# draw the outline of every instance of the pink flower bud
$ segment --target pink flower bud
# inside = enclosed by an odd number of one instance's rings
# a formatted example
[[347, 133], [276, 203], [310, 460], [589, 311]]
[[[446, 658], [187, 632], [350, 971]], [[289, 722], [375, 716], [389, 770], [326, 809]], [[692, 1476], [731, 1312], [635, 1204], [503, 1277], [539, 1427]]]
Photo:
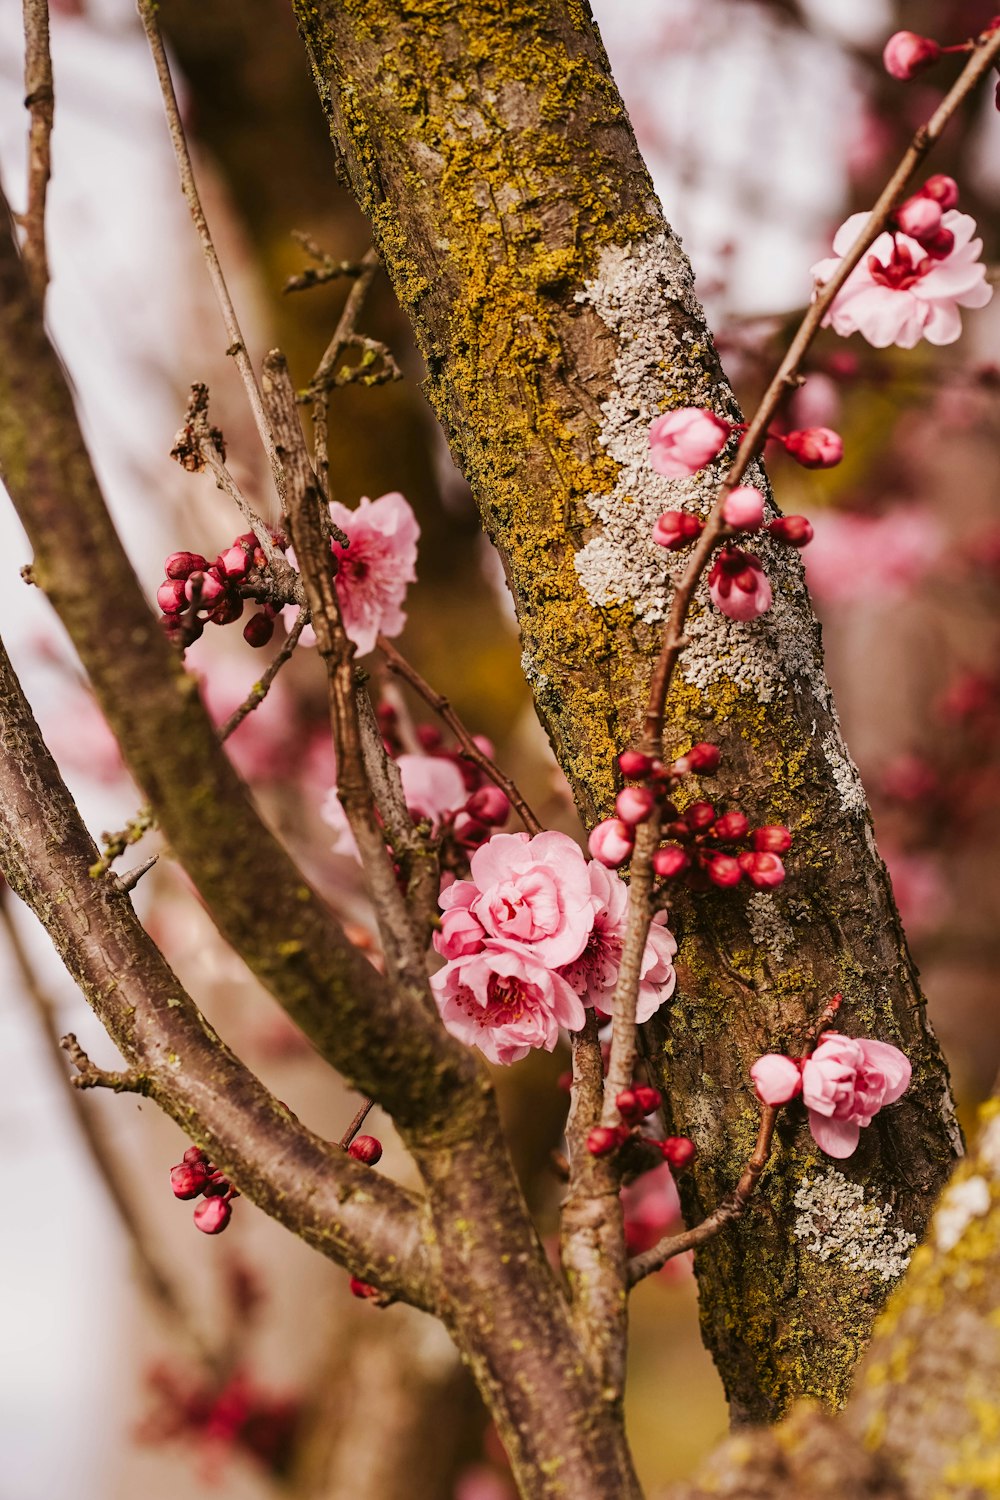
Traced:
[[228, 579], [237, 580], [243, 579], [249, 570], [250, 562], [247, 551], [241, 545], [235, 544], [221, 554], [217, 560], [216, 566]]
[[715, 822], [712, 832], [716, 838], [726, 841], [735, 841], [743, 838], [749, 830], [749, 821], [743, 813], [734, 809], [721, 815]]
[[780, 517], [770, 522], [766, 529], [775, 539], [793, 547], [802, 548], [812, 541], [814, 534], [813, 527], [806, 517], [794, 515]]
[[224, 592], [224, 584], [212, 570], [196, 571], [189, 576], [185, 584], [186, 599], [190, 602], [199, 597], [199, 607], [207, 607], [213, 605]]
[[754, 886], [759, 889], [773, 888], [783, 883], [786, 873], [781, 860], [776, 853], [765, 852], [755, 852], [745, 851], [738, 856], [738, 862], [743, 872]]
[[620, 820], [631, 828], [646, 821], [654, 810], [655, 800], [653, 793], [646, 787], [625, 787], [618, 795], [616, 801], [616, 811]]
[[634, 1090], [627, 1089], [620, 1092], [616, 1095], [615, 1102], [623, 1121], [636, 1122], [643, 1117], [644, 1113]]
[[597, 825], [590, 834], [588, 845], [591, 855], [600, 863], [609, 868], [618, 868], [630, 858], [634, 845], [634, 837], [631, 829], [619, 818], [605, 820]]
[[703, 530], [704, 524], [702, 519], [689, 513], [678, 510], [667, 510], [660, 515], [653, 526], [652, 539], [656, 544], [670, 550], [678, 550], [690, 544]]
[[683, 408], [666, 413], [654, 421], [649, 428], [650, 463], [657, 472], [669, 478], [687, 477], [702, 468], [718, 455], [731, 435], [731, 425], [705, 408]]
[[490, 831], [485, 825], [462, 809], [455, 816], [452, 826], [455, 837], [460, 843], [469, 848], [477, 848], [491, 837]]
[[927, 179], [920, 191], [922, 195], [932, 199], [937, 202], [943, 212], [956, 208], [959, 200], [959, 190], [957, 182], [951, 176], [942, 173], [933, 175]]
[[934, 198], [921, 192], [906, 200], [895, 212], [895, 221], [901, 231], [919, 242], [937, 234], [942, 224], [942, 207]]
[[182, 1200], [187, 1200], [197, 1197], [202, 1193], [210, 1175], [206, 1165], [199, 1161], [184, 1161], [170, 1169], [171, 1188], [175, 1197]]
[[442, 914], [440, 929], [433, 934], [432, 942], [435, 950], [445, 958], [451, 960], [477, 952], [481, 949], [485, 938], [484, 930], [474, 915], [466, 908], [455, 906]]
[[721, 757], [721, 751], [718, 746], [707, 742], [700, 742], [691, 747], [683, 758], [687, 762], [686, 769], [700, 775], [711, 775], [717, 770]]
[[634, 779], [641, 779], [647, 777], [653, 769], [653, 760], [649, 755], [633, 750], [627, 750], [618, 755], [618, 765], [623, 776]]
[[348, 1154], [360, 1162], [367, 1165], [374, 1165], [381, 1159], [383, 1152], [382, 1146], [378, 1139], [370, 1135], [358, 1135], [348, 1146]]
[[722, 516], [727, 525], [737, 530], [755, 530], [762, 525], [764, 517], [764, 506], [763, 495], [754, 487], [745, 485], [734, 488], [723, 503]]
[[754, 851], [771, 853], [779, 855], [788, 851], [792, 843], [792, 837], [788, 829], [782, 825], [768, 825], [755, 829], [751, 836], [751, 844]]
[[721, 888], [728, 888], [733, 887], [739, 883], [743, 873], [740, 864], [736, 858], [723, 854], [715, 854], [708, 857], [706, 861], [706, 872], [710, 881]]
[[955, 247], [955, 235], [950, 229], [943, 227], [934, 236], [924, 239], [921, 243], [928, 256], [934, 259], [945, 259], [951, 255]]
[[889, 38], [883, 52], [883, 61], [886, 71], [896, 79], [906, 81], [937, 62], [942, 52], [940, 45], [932, 39], [909, 31], [899, 31]]
[[195, 1208], [193, 1218], [195, 1226], [205, 1234], [220, 1234], [227, 1226], [231, 1218], [232, 1211], [230, 1203], [226, 1198], [213, 1196], [207, 1198]]
[[167, 580], [158, 587], [156, 597], [157, 603], [162, 612], [167, 615], [177, 614], [183, 611], [186, 603], [185, 584], [182, 580]]
[[652, 867], [657, 876], [664, 879], [674, 879], [690, 866], [690, 859], [687, 853], [677, 845], [666, 845], [656, 850], [652, 857]]
[[658, 1143], [661, 1153], [672, 1169], [680, 1170], [689, 1166], [696, 1156], [696, 1147], [690, 1139], [685, 1137], [669, 1137]]
[[170, 554], [165, 561], [165, 572], [168, 579], [178, 580], [186, 580], [192, 572], [205, 570], [208, 566], [208, 560], [201, 555], [185, 551]]
[[480, 822], [492, 827], [502, 826], [509, 816], [511, 804], [505, 793], [494, 785], [486, 785], [472, 794], [466, 804], [466, 811]]
[[733, 548], [724, 548], [718, 555], [708, 578], [710, 596], [721, 612], [731, 618], [746, 622], [757, 618], [769, 610], [773, 601], [772, 590], [756, 556]]
[[244, 600], [239, 594], [233, 591], [225, 591], [214, 606], [208, 618], [211, 623], [222, 626], [234, 622], [240, 618], [244, 611]]
[[828, 468], [839, 464], [843, 455], [843, 441], [838, 433], [828, 427], [815, 427], [789, 432], [784, 439], [784, 445], [788, 454], [804, 467], [812, 469]]
[[766, 1104], [777, 1107], [786, 1104], [800, 1093], [802, 1086], [801, 1069], [794, 1060], [784, 1055], [766, 1054], [757, 1060], [749, 1072], [759, 1099]]
[[633, 1091], [643, 1118], [649, 1115], [659, 1108], [662, 1102], [662, 1096], [659, 1090], [649, 1085], [636, 1085]]
[[250, 618], [244, 627], [243, 636], [248, 645], [255, 648], [264, 647], [271, 639], [274, 632], [274, 620], [265, 613], [257, 613]]
[[596, 1127], [589, 1132], [587, 1139], [587, 1151], [594, 1156], [604, 1156], [616, 1150], [629, 1137], [629, 1131], [627, 1127], [619, 1126], [617, 1127]]
[[195, 1145], [186, 1149], [182, 1158], [183, 1162], [187, 1163], [198, 1162], [207, 1165], [208, 1159], [204, 1151]]
[[683, 820], [689, 828], [697, 832], [703, 831], [712, 826], [716, 818], [715, 808], [711, 804], [705, 801], [700, 801], [692, 804], [683, 815]]

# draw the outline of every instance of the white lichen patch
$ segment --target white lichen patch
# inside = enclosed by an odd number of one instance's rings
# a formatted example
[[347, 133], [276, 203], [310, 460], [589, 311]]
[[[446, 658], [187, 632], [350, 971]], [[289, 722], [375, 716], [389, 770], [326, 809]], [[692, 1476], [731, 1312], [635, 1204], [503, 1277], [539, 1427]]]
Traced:
[[939, 1250], [946, 1253], [957, 1245], [973, 1219], [982, 1217], [990, 1210], [991, 1198], [989, 1185], [984, 1176], [975, 1175], [950, 1185], [944, 1192], [934, 1217], [933, 1230], [935, 1244]]
[[805, 1179], [793, 1197], [798, 1214], [793, 1231], [796, 1238], [805, 1242], [805, 1249], [825, 1262], [833, 1258], [852, 1271], [878, 1276], [884, 1283], [897, 1279], [907, 1267], [917, 1237], [901, 1228], [890, 1226], [892, 1207], [865, 1202], [864, 1189], [834, 1169], [819, 1177]]
[[[612, 394], [602, 404], [601, 444], [619, 467], [612, 492], [586, 496], [596, 528], [574, 560], [585, 594], [595, 607], [629, 601], [640, 621], [655, 625], [666, 620], [674, 579], [685, 566], [685, 556], [668, 554], [651, 541], [652, 525], [664, 509], [682, 509], [705, 516], [712, 505], [725, 469], [722, 461], [686, 479], [668, 480], [654, 471], [649, 462], [648, 426], [661, 412], [670, 387], [669, 369], [686, 357], [682, 344], [708, 338], [707, 331], [678, 331], [677, 307], [700, 320], [689, 264], [664, 234], [639, 243], [604, 249], [596, 276], [576, 298], [593, 308], [619, 341]], [[755, 538], [747, 545], [758, 551], [775, 593], [775, 605], [765, 618], [747, 623], [730, 620], [712, 605], [703, 580], [687, 631], [692, 643], [682, 659], [682, 672], [690, 684], [704, 688], [717, 681], [731, 681], [766, 704], [784, 693], [791, 678], [807, 679], [824, 707], [828, 702], [798, 556], [766, 539]], [[714, 398], [704, 398], [720, 415], [739, 420], [731, 392], [721, 383]], [[755, 465], [746, 478], [767, 493], [766, 479]]]
[[757, 890], [748, 898], [746, 909], [750, 931], [755, 947], [768, 953], [780, 964], [788, 951], [794, 947], [795, 936], [782, 911], [780, 904], [773, 894], [765, 890]]
[[822, 741], [822, 750], [831, 769], [843, 811], [864, 815], [867, 810], [867, 798], [858, 769], [852, 758], [840, 733], [839, 725], [828, 733]]

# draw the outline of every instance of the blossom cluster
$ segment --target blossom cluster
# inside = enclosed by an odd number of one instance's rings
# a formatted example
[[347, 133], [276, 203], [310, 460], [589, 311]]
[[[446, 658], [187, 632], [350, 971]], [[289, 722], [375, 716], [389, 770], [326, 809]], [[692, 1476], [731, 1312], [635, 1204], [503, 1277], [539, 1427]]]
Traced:
[[736, 808], [720, 812], [711, 803], [701, 800], [693, 802], [682, 814], [667, 797], [674, 784], [690, 772], [709, 776], [719, 767], [719, 747], [699, 742], [669, 767], [637, 750], [624, 751], [618, 758], [623, 775], [644, 782], [643, 786], [623, 788], [616, 801], [616, 817], [599, 823], [590, 835], [590, 850], [596, 860], [615, 869], [632, 857], [636, 827], [658, 811], [667, 841], [652, 856], [653, 871], [663, 880], [683, 879], [690, 888], [703, 891], [713, 885], [729, 889], [745, 878], [759, 890], [781, 885], [786, 875], [780, 856], [790, 849], [793, 837], [784, 825], [766, 825], [752, 829], [746, 816]]
[[[574, 841], [560, 832], [496, 834], [472, 854], [469, 879], [456, 880], [441, 892], [441, 928], [433, 935], [434, 948], [447, 962], [430, 980], [445, 1027], [462, 1042], [479, 1048], [490, 1061], [501, 1064], [516, 1062], [537, 1046], [552, 1052], [562, 1027], [574, 1031], [583, 1027], [586, 1006], [604, 1010], [617, 981], [628, 914], [629, 890], [620, 878], [597, 861], [587, 861]], [[676, 982], [672, 962], [677, 946], [661, 914], [652, 923], [639, 976], [637, 1019], [645, 1022], [670, 995]]]
[[802, 1060], [779, 1054], [765, 1054], [751, 1068], [751, 1077], [760, 1100], [772, 1106], [782, 1106], [801, 1094], [808, 1113], [810, 1131], [817, 1145], [827, 1154], [840, 1160], [851, 1156], [859, 1144], [860, 1130], [867, 1127], [880, 1109], [898, 1100], [910, 1085], [911, 1066], [904, 1053], [890, 1044], [868, 1039], [854, 1039], [835, 1032], [825, 1032], [811, 1055]]
[[[162, 612], [162, 625], [169, 638], [185, 646], [198, 639], [207, 623], [224, 625], [236, 622], [243, 616], [245, 596], [258, 599], [262, 608], [250, 618], [244, 628], [244, 639], [253, 647], [263, 647], [271, 638], [278, 609], [268, 598], [263, 576], [266, 558], [254, 533], [248, 532], [241, 535], [211, 563], [200, 554], [185, 551], [172, 553], [165, 561], [165, 578], [157, 591], [157, 602]], [[280, 533], [274, 532], [271, 539], [279, 550], [287, 548], [287, 539]]]
[[203, 1200], [194, 1210], [193, 1219], [195, 1226], [205, 1234], [221, 1233], [231, 1221], [231, 1200], [239, 1194], [221, 1171], [217, 1170], [200, 1148], [190, 1147], [185, 1151], [182, 1161], [170, 1169], [171, 1188], [176, 1198], [187, 1201], [201, 1196]]
[[597, 1126], [590, 1130], [587, 1139], [587, 1150], [592, 1155], [600, 1157], [618, 1150], [633, 1138], [645, 1146], [655, 1148], [672, 1170], [680, 1170], [690, 1165], [697, 1153], [694, 1144], [688, 1137], [674, 1136], [658, 1139], [641, 1130], [641, 1122], [658, 1110], [662, 1102], [662, 1096], [656, 1088], [646, 1085], [637, 1084], [616, 1094], [615, 1104], [622, 1122], [616, 1126]]
[[157, 1366], [146, 1377], [157, 1406], [140, 1423], [136, 1435], [144, 1443], [180, 1442], [199, 1453], [202, 1473], [207, 1483], [217, 1483], [221, 1477], [221, 1461], [225, 1455], [239, 1452], [251, 1458], [275, 1475], [287, 1472], [296, 1430], [303, 1414], [303, 1404], [297, 1397], [272, 1395], [258, 1387], [245, 1370], [236, 1369], [219, 1381], [189, 1379], [163, 1366]]

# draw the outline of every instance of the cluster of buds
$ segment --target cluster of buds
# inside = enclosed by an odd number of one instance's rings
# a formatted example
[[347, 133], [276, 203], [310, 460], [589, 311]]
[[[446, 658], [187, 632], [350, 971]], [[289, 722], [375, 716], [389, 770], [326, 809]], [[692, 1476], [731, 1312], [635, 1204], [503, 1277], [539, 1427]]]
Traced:
[[[692, 407], [673, 410], [654, 420], [649, 429], [650, 462], [655, 471], [668, 478], [688, 477], [703, 468], [719, 455], [732, 435], [746, 431], [746, 424], [728, 421], [707, 408]], [[843, 455], [843, 444], [839, 434], [828, 428], [816, 427], [784, 433], [774, 430], [767, 432], [767, 438], [782, 444], [791, 457], [807, 468], [829, 468], [839, 463]]]
[[[943, 224], [943, 213], [956, 208], [959, 198], [958, 184], [947, 174], [936, 174], [927, 179], [919, 191], [906, 200], [894, 211], [890, 226], [917, 242], [931, 259], [946, 259], [955, 249], [955, 234]], [[874, 256], [869, 256], [868, 265], [873, 278], [880, 284], [898, 286], [909, 285], [908, 276], [916, 280], [912, 255], [908, 248], [896, 241], [890, 262], [887, 267]]]
[[618, 1125], [594, 1127], [587, 1136], [587, 1151], [598, 1158], [619, 1150], [629, 1139], [640, 1138], [644, 1145], [657, 1148], [666, 1162], [676, 1171], [691, 1165], [697, 1150], [690, 1138], [677, 1136], [658, 1139], [639, 1133], [642, 1121], [658, 1109], [663, 1101], [657, 1088], [645, 1085], [635, 1085], [618, 1093], [615, 1102], [622, 1122]]
[[231, 1202], [239, 1193], [221, 1171], [217, 1170], [200, 1148], [190, 1147], [185, 1151], [182, 1162], [170, 1168], [171, 1187], [175, 1197], [187, 1201], [200, 1197], [204, 1199], [194, 1210], [193, 1220], [196, 1227], [205, 1234], [218, 1234], [227, 1227], [232, 1213]]
[[259, 1388], [243, 1370], [238, 1369], [218, 1384], [186, 1377], [164, 1366], [156, 1366], [147, 1374], [147, 1384], [156, 1404], [139, 1426], [136, 1435], [141, 1442], [154, 1444], [177, 1440], [201, 1451], [203, 1476], [207, 1483], [216, 1483], [221, 1479], [220, 1462], [225, 1455], [239, 1452], [257, 1461], [268, 1471], [277, 1475], [287, 1474], [296, 1432], [304, 1410], [299, 1398], [275, 1396]]
[[[262, 606], [244, 626], [243, 637], [252, 647], [262, 647], [270, 641], [280, 605], [267, 599], [259, 577], [256, 585], [250, 574], [261, 574], [266, 566], [266, 558], [253, 531], [241, 535], [211, 563], [203, 555], [185, 551], [173, 553], [165, 561], [165, 579], [156, 592], [157, 602], [162, 612], [162, 625], [169, 639], [182, 646], [188, 646], [200, 637], [206, 623], [225, 625], [236, 622], [243, 616], [245, 597], [256, 598]], [[284, 551], [288, 540], [280, 533], [271, 533], [275, 546]]]
[[[936, 64], [944, 55], [971, 52], [976, 44], [971, 39], [954, 45], [944, 46], [932, 38], [909, 31], [899, 31], [890, 37], [883, 51], [883, 61], [886, 71], [893, 77], [902, 81], [907, 81]], [[985, 29], [990, 32], [1000, 27], [1000, 17], [994, 17]]]
[[643, 784], [622, 789], [616, 800], [616, 817], [602, 821], [592, 831], [589, 838], [589, 850], [594, 859], [609, 868], [617, 869], [630, 859], [634, 848], [635, 829], [650, 818], [656, 808], [660, 807], [661, 817], [673, 818], [678, 814], [668, 798], [674, 784], [687, 774], [712, 775], [718, 768], [721, 753], [718, 746], [705, 742], [695, 745], [684, 755], [669, 766], [645, 753], [634, 749], [622, 752], [617, 759], [622, 776]]

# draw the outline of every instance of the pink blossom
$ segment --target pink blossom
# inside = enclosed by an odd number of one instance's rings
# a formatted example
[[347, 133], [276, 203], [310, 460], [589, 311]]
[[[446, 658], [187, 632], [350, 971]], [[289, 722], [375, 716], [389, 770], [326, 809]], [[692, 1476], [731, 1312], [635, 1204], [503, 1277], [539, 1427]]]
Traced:
[[493, 940], [478, 952], [453, 960], [431, 977], [431, 984], [444, 1025], [451, 1034], [467, 1045], [478, 1047], [489, 1061], [503, 1066], [516, 1062], [538, 1047], [551, 1052], [558, 1041], [560, 1026], [576, 1031], [584, 1025], [585, 1009], [569, 984], [539, 958], [540, 943], [531, 950], [524, 944]]
[[335, 501], [330, 504], [331, 519], [351, 538], [348, 549], [335, 542], [331, 546], [339, 565], [336, 586], [346, 632], [361, 654], [373, 651], [378, 633], [391, 637], [400, 634], [407, 619], [401, 607], [409, 584], [415, 580], [416, 548], [420, 530], [412, 509], [400, 492], [390, 492], [373, 501], [364, 496], [354, 511]]
[[396, 762], [400, 775], [407, 809], [416, 821], [425, 820], [431, 823], [432, 829], [436, 832], [443, 820], [465, 806], [468, 795], [461, 773], [453, 761], [444, 757], [405, 753], [397, 757]]
[[843, 456], [843, 441], [839, 434], [828, 427], [819, 426], [792, 431], [786, 434], [783, 440], [787, 453], [804, 467], [816, 469], [832, 467], [840, 463]]
[[898, 1100], [908, 1087], [912, 1068], [905, 1055], [893, 1045], [866, 1039], [855, 1039], [828, 1031], [802, 1067], [802, 1096], [808, 1111], [810, 1130], [818, 1146], [827, 1154], [838, 1159], [848, 1158], [857, 1147], [861, 1128], [867, 1127], [881, 1108]]
[[441, 898], [442, 906], [467, 905], [490, 939], [526, 945], [536, 960], [554, 969], [577, 958], [584, 949], [594, 920], [588, 864], [576, 843], [564, 833], [546, 831], [529, 838], [526, 833], [495, 834], [473, 854], [470, 864], [471, 881], [456, 881]]
[[595, 860], [610, 868], [617, 868], [630, 858], [634, 847], [633, 830], [620, 818], [606, 819], [594, 827], [589, 836], [588, 845], [591, 854]]
[[[618, 875], [595, 860], [588, 864], [593, 914], [593, 922], [584, 950], [572, 963], [562, 966], [559, 971], [586, 1005], [606, 1010], [617, 981], [628, 917], [629, 902], [628, 887]], [[677, 950], [676, 941], [666, 926], [666, 914], [658, 913], [651, 924], [641, 967], [636, 1020], [645, 1023], [674, 991], [676, 980], [672, 959]]]
[[801, 1091], [802, 1081], [800, 1066], [792, 1059], [780, 1054], [766, 1054], [758, 1059], [749, 1071], [758, 1096], [765, 1104], [776, 1107], [787, 1103]]
[[942, 54], [941, 46], [934, 39], [905, 30], [893, 34], [886, 43], [883, 53], [883, 62], [887, 72], [894, 78], [905, 81], [936, 63]]
[[[979, 308], [991, 301], [993, 288], [985, 282], [986, 267], [979, 259], [983, 241], [973, 238], [976, 226], [973, 218], [949, 209], [942, 217], [943, 230], [955, 238], [949, 253], [931, 255], [915, 240], [904, 234], [879, 234], [860, 264], [853, 269], [822, 322], [844, 337], [858, 331], [875, 347], [894, 345], [912, 349], [922, 337], [939, 346], [957, 341], [962, 331], [959, 307]], [[868, 215], [861, 213], [850, 216], [837, 232], [833, 242], [834, 257], [821, 260], [810, 269], [819, 288], [830, 278], [865, 224]]]
[[752, 486], [745, 485], [734, 488], [729, 494], [723, 504], [722, 517], [728, 526], [738, 530], [756, 530], [762, 525], [764, 516], [764, 501], [760, 491]]
[[709, 594], [716, 605], [727, 617], [743, 621], [753, 620], [769, 610], [773, 601], [772, 590], [756, 556], [733, 548], [725, 548], [719, 554], [709, 576]]
[[707, 409], [694, 407], [673, 410], [654, 420], [649, 429], [650, 463], [657, 472], [668, 478], [687, 477], [711, 462], [725, 445], [731, 434], [731, 425]]
[[486, 935], [481, 925], [467, 907], [457, 906], [443, 913], [440, 929], [434, 933], [432, 941], [436, 951], [449, 961], [480, 950], [484, 944]]
[[880, 517], [823, 510], [814, 517], [815, 541], [806, 555], [806, 576], [809, 589], [818, 601], [843, 604], [865, 599], [888, 602], [908, 592], [926, 574], [933, 569], [941, 555], [945, 538], [937, 520], [917, 506], [898, 506]]

